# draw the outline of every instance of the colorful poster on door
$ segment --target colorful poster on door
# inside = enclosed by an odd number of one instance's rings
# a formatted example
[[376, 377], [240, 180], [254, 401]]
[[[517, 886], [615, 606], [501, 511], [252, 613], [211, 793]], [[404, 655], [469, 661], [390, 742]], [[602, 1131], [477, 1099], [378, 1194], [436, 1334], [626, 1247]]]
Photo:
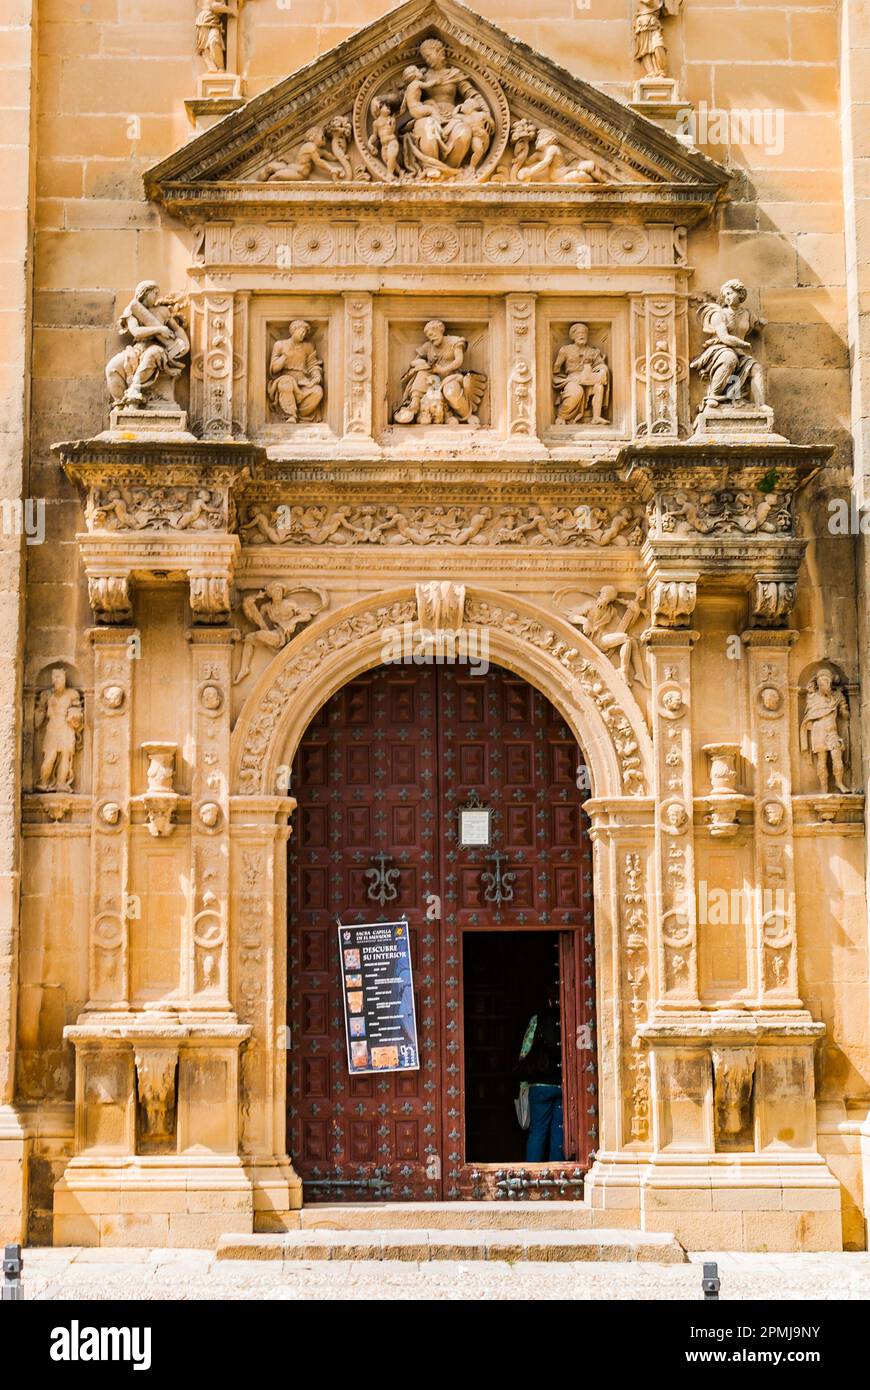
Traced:
[[362, 926], [339, 924], [339, 952], [350, 1075], [420, 1069], [408, 924], [403, 921]]

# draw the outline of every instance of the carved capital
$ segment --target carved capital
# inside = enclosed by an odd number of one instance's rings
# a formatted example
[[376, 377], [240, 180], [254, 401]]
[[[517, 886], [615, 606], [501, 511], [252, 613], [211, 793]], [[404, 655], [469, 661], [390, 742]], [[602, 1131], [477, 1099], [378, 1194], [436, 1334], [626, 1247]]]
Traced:
[[671, 628], [688, 628], [697, 602], [697, 574], [689, 575], [674, 576], [664, 579], [657, 579], [653, 584], [651, 605], [653, 626]]
[[127, 623], [132, 616], [131, 580], [129, 574], [88, 574], [89, 602], [97, 622], [113, 625]]
[[776, 575], [755, 574], [750, 599], [752, 621], [755, 626], [762, 628], [782, 628], [787, 627], [796, 596], [797, 582], [792, 578], [785, 579]]
[[230, 576], [225, 573], [190, 573], [189, 580], [190, 605], [195, 622], [211, 625], [224, 623], [228, 620], [231, 606], [230, 593]]

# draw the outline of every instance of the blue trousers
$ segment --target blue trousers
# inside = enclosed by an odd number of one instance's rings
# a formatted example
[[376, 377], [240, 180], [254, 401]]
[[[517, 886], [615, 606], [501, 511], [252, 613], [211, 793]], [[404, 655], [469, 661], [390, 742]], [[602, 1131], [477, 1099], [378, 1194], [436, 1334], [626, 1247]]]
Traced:
[[556, 1161], [564, 1158], [562, 1086], [543, 1084], [532, 1084], [529, 1089], [530, 1121], [527, 1139], [526, 1158], [528, 1162]]

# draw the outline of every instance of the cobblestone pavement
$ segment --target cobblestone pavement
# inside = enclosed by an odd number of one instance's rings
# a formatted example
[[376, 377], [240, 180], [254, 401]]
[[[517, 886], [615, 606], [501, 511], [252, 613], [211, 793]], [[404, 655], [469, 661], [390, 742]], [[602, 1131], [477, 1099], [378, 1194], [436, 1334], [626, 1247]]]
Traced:
[[24, 1255], [25, 1295], [28, 1299], [316, 1300], [365, 1299], [512, 1300], [558, 1299], [601, 1300], [684, 1300], [701, 1298], [701, 1262], [716, 1259], [722, 1283], [721, 1300], [784, 1299], [870, 1299], [870, 1254], [693, 1254], [688, 1264], [664, 1266], [647, 1263], [579, 1263], [429, 1262], [311, 1262], [282, 1266], [280, 1262], [216, 1261], [211, 1251], [192, 1250], [76, 1249], [29, 1249]]

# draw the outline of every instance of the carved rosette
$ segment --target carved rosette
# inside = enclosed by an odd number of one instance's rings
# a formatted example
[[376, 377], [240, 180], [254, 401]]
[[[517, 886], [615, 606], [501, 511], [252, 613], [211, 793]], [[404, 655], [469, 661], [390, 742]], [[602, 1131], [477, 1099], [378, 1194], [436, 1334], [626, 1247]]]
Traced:
[[755, 766], [754, 795], [756, 909], [756, 968], [759, 1003], [768, 1007], [800, 1007], [797, 977], [797, 950], [794, 899], [794, 854], [792, 812], [790, 703], [788, 678], [789, 650], [798, 635], [791, 631], [749, 630], [741, 638], [747, 648], [751, 722], [750, 727]]

